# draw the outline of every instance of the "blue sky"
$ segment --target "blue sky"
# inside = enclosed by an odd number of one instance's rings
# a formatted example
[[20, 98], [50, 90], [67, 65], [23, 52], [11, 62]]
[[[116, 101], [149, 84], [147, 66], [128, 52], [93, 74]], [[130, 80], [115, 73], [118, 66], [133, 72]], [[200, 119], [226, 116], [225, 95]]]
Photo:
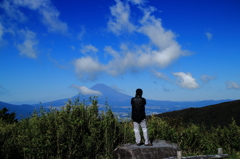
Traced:
[[65, 98], [69, 98], [79, 93], [86, 94], [101, 95], [101, 93], [89, 88], [98, 83], [103, 83], [123, 93], [134, 96], [136, 88], [143, 88], [143, 96], [148, 99], [179, 101], [208, 100], [233, 99], [239, 99], [240, 95], [240, 0], [215, 0], [207, 1], [177, 0], [96, 0], [82, 1], [70, 0], [66, 1], [60, 0], [0, 0], [0, 101], [12, 103], [34, 103], [50, 101]]

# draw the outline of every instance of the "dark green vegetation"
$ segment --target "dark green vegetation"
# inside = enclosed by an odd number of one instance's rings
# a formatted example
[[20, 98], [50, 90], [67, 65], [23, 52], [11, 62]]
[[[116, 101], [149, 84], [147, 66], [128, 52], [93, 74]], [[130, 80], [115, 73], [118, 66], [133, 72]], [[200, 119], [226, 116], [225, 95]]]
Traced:
[[10, 113], [6, 113], [9, 111], [5, 106], [4, 108], [0, 110], [0, 119], [5, 122], [8, 123], [18, 122], [17, 121], [17, 119], [15, 119], [16, 115], [14, 112]]
[[232, 119], [234, 119], [237, 125], [240, 126], [240, 100], [238, 100], [234, 101], [226, 102], [214, 105], [207, 106], [199, 108], [189, 108], [181, 110], [170, 112], [168, 112], [156, 115], [157, 116], [161, 118], [165, 118], [178, 119], [178, 123], [180, 121], [186, 124], [191, 124], [204, 125], [208, 128], [222, 126], [220, 127], [228, 126], [232, 121]]
[[[0, 118], [0, 158], [39, 159], [46, 158], [50, 159], [71, 158], [87, 158], [91, 159], [112, 158], [111, 152], [118, 146], [125, 143], [134, 143], [134, 135], [132, 122], [126, 121], [120, 121], [116, 118], [107, 104], [105, 112], [98, 112], [97, 99], [93, 98], [88, 101], [80, 101], [77, 99], [73, 102], [69, 101], [61, 110], [52, 109], [48, 111], [42, 108], [39, 112], [35, 112], [30, 116], [18, 122], [8, 123]], [[237, 155], [240, 150], [240, 128], [233, 119], [227, 126], [219, 127], [214, 127], [208, 128], [201, 124], [185, 124], [178, 118], [160, 118], [156, 116], [152, 116], [148, 119], [149, 131], [150, 137], [154, 139], [162, 139], [177, 143], [183, 151], [183, 156], [193, 155], [216, 154], [219, 147], [223, 148], [224, 153], [233, 154], [232, 158], [238, 158]]]

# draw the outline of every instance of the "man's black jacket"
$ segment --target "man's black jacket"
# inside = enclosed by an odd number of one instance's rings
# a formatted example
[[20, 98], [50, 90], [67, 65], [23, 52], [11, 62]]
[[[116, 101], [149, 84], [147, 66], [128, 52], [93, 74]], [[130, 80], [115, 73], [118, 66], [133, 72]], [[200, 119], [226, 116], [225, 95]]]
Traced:
[[135, 97], [131, 99], [132, 111], [132, 120], [135, 122], [140, 122], [144, 119], [146, 118], [145, 110], [146, 100], [146, 99], [139, 96], [138, 96], [136, 97]]

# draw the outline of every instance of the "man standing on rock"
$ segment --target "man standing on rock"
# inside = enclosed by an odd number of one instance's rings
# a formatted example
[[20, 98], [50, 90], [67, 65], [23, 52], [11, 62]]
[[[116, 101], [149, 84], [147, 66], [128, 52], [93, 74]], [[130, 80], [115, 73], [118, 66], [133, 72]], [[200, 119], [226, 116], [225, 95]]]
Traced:
[[139, 128], [139, 124], [140, 124], [143, 132], [145, 142], [145, 146], [152, 146], [152, 145], [149, 140], [148, 133], [146, 117], [145, 111], [146, 99], [141, 97], [143, 93], [142, 89], [137, 89], [136, 91], [136, 95], [135, 97], [131, 99], [132, 111], [132, 118], [134, 126], [135, 139], [138, 146], [142, 146], [141, 139]]

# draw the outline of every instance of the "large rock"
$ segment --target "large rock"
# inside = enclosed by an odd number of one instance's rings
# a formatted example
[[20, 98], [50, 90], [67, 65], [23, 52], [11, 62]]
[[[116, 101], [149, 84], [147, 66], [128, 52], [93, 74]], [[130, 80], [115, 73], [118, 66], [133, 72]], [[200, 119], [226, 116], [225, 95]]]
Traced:
[[173, 156], [177, 156], [177, 151], [181, 151], [177, 144], [173, 143], [163, 140], [156, 140], [153, 142], [153, 146], [149, 146], [141, 145], [143, 146], [138, 146], [135, 144], [126, 144], [121, 147], [116, 148], [113, 152], [113, 155], [115, 159], [161, 159]]

